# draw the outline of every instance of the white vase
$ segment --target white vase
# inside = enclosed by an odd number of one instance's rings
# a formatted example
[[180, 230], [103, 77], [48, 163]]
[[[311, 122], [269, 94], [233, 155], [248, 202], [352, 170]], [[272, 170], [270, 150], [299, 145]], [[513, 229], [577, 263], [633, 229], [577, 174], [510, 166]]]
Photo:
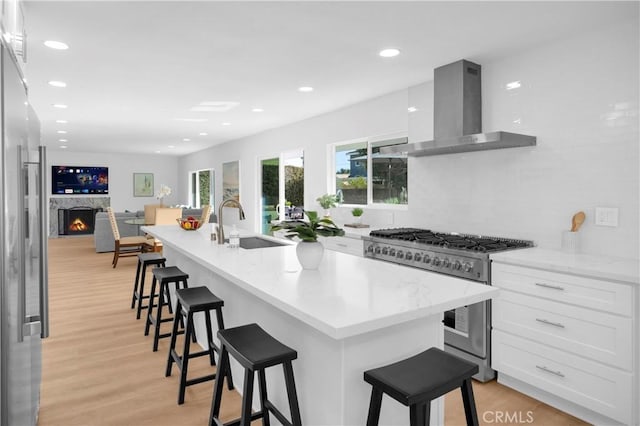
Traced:
[[331, 213], [330, 208], [326, 208], [324, 214], [324, 218], [329, 218], [330, 220], [331, 216]]
[[318, 269], [320, 263], [322, 259], [324, 251], [323, 245], [319, 241], [313, 242], [306, 242], [302, 241], [298, 243], [296, 248], [296, 252], [299, 262], [304, 269]]

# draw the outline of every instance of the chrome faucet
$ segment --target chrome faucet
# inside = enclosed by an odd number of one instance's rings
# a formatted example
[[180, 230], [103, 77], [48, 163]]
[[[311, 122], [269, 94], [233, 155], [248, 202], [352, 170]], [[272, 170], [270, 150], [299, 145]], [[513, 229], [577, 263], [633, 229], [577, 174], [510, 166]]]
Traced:
[[223, 200], [220, 204], [218, 208], [218, 225], [217, 234], [218, 244], [224, 244], [223, 216], [222, 218], [223, 209], [226, 205], [232, 203], [236, 204], [239, 210], [239, 220], [245, 220], [245, 216], [243, 208], [241, 204], [236, 199], [228, 198], [230, 199]]

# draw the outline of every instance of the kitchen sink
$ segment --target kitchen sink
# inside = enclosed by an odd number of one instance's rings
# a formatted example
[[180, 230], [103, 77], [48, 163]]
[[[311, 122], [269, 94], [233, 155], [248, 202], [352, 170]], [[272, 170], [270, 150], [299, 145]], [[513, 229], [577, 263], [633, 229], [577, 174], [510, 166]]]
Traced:
[[248, 249], [252, 249], [263, 248], [284, 246], [288, 244], [283, 243], [269, 239], [266, 239], [258, 237], [242, 237], [239, 244], [241, 248]]

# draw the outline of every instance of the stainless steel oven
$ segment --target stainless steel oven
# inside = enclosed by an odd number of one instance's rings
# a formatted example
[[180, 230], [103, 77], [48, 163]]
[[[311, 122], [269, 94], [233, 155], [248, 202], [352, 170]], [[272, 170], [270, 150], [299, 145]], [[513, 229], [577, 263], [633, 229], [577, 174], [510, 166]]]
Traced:
[[[368, 237], [364, 237], [364, 256], [454, 276], [490, 285], [490, 266], [489, 253], [533, 246], [533, 242], [529, 241], [451, 233], [440, 233], [422, 229], [409, 228], [373, 230]], [[445, 312], [443, 321], [445, 326], [445, 350], [475, 363], [479, 366], [479, 372], [473, 377], [482, 382], [492, 380], [495, 376], [495, 371], [491, 369], [491, 301], [484, 301]]]

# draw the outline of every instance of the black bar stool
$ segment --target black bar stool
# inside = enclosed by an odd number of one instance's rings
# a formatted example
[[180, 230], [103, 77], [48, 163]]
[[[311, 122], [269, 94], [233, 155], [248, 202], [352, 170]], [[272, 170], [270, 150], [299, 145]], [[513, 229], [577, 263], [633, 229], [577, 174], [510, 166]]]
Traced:
[[136, 319], [140, 319], [142, 309], [147, 309], [148, 305], [143, 307], [142, 302], [143, 299], [149, 299], [149, 295], [144, 295], [144, 289], [147, 267], [153, 265], [157, 267], [165, 267], [166, 259], [161, 254], [154, 252], [138, 254], [138, 261], [134, 285], [131, 305], [131, 309], [134, 309], [137, 300], [137, 310]]
[[[215, 309], [218, 329], [223, 331], [224, 325], [222, 313], [223, 301], [217, 297], [206, 287], [194, 287], [176, 290], [177, 305], [174, 319], [165, 377], [170, 376], [174, 361], [181, 372], [179, 388], [178, 404], [184, 404], [186, 386], [192, 385], [215, 379], [216, 373], [188, 380], [187, 375], [189, 359], [207, 355], [210, 359], [210, 365], [215, 366], [214, 351], [220, 355], [220, 350], [213, 340], [210, 312]], [[207, 336], [208, 349], [194, 353], [190, 353], [190, 340], [195, 334], [193, 315], [197, 312], [204, 312]], [[185, 317], [186, 322], [183, 355], [179, 356], [175, 350], [180, 317]], [[229, 390], [233, 390], [233, 383], [230, 368], [226, 368], [227, 383]]]
[[[163, 268], [153, 268], [153, 277], [147, 313], [147, 318], [144, 335], [147, 336], [151, 325], [154, 325], [154, 329], [153, 352], [157, 351], [159, 339], [172, 336], [171, 333], [160, 334], [160, 328], [162, 323], [172, 321], [174, 317], [162, 318], [162, 314], [163, 306], [168, 306], [169, 312], [173, 314], [169, 289], [169, 284], [174, 282], [176, 290], [188, 287], [187, 281], [188, 275], [175, 266], [171, 266]], [[158, 295], [158, 302], [154, 305], [154, 298]], [[160, 284], [159, 290], [156, 294], [157, 285], [158, 281]], [[153, 308], [158, 308], [154, 318]], [[185, 333], [180, 331], [179, 334]]]
[[[241, 418], [224, 425], [229, 426], [234, 425], [249, 426], [251, 421], [262, 418], [264, 425], [269, 426], [269, 411], [284, 425], [291, 426], [301, 426], [301, 419], [291, 361], [297, 358], [297, 352], [283, 344], [271, 336], [256, 324], [250, 324], [242, 326], [218, 331], [221, 347], [221, 356], [218, 374], [215, 381], [211, 413], [209, 425], [223, 426], [219, 419], [223, 382], [223, 378], [229, 365], [228, 358], [230, 353], [245, 369]], [[268, 400], [265, 376], [265, 369], [279, 364], [283, 366], [291, 416], [291, 422]], [[255, 413], [251, 414], [254, 379], [254, 374], [258, 371], [260, 400], [261, 410]]]
[[478, 372], [479, 366], [436, 348], [431, 348], [423, 352], [407, 359], [375, 369], [369, 370], [364, 373], [364, 380], [373, 386], [367, 421], [367, 426], [374, 426], [378, 425], [383, 392], [404, 405], [410, 407], [410, 426], [423, 426], [429, 424], [431, 401], [458, 387], [461, 389], [467, 424], [477, 426], [478, 422], [471, 381], [472, 376]]

